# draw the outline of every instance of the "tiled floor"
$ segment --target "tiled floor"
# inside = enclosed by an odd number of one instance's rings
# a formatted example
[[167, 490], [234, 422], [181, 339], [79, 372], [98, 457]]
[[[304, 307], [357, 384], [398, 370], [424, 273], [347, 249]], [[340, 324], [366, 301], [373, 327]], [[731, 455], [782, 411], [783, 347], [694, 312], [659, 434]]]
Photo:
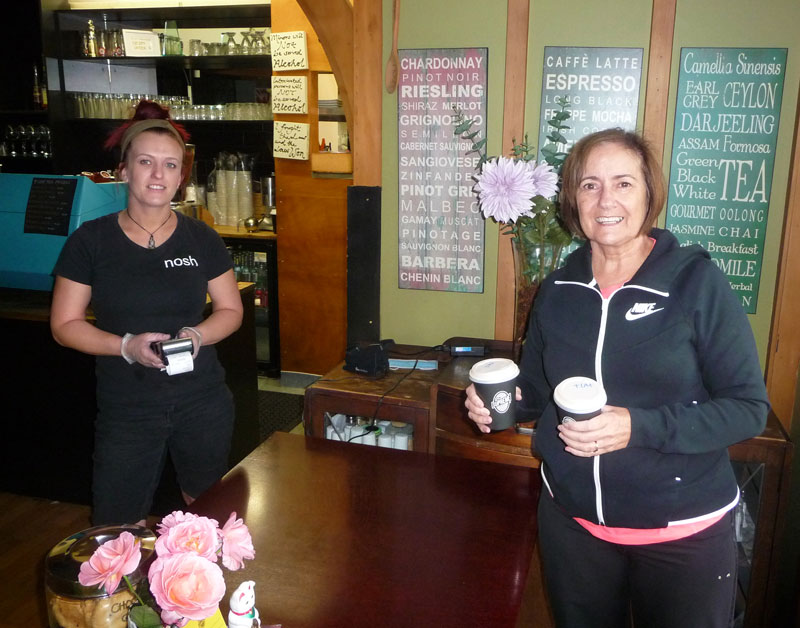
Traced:
[[259, 399], [259, 427], [262, 440], [266, 438], [275, 430], [287, 431], [303, 434], [302, 413], [303, 404], [302, 400], [306, 387], [315, 381], [320, 376], [310, 374], [293, 372], [283, 372], [280, 378], [258, 377]]

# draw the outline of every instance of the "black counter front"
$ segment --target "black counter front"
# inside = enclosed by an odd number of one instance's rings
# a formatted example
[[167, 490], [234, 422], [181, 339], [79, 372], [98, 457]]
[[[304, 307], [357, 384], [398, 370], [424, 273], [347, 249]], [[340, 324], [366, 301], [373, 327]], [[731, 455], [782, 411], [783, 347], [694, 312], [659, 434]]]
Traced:
[[[0, 491], [84, 504], [91, 504], [91, 481], [94, 423], [96, 413], [94, 357], [60, 346], [53, 340], [49, 326], [50, 292], [0, 289], [0, 331], [3, 432], [0, 453]], [[256, 353], [254, 328], [254, 286], [248, 283], [239, 285], [244, 307], [243, 321], [239, 330], [216, 346], [236, 405], [236, 417], [230, 463], [235, 465], [259, 444]], [[167, 465], [154, 502], [153, 514], [162, 514], [183, 505], [171, 466]]]

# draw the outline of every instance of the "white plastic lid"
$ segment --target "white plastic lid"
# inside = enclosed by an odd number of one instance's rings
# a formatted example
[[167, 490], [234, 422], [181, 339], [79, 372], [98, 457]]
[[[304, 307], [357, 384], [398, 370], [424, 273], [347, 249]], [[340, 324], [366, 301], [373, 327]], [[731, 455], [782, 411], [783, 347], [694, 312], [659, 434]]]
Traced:
[[501, 383], [512, 379], [518, 376], [519, 372], [519, 368], [512, 360], [504, 358], [492, 358], [476, 362], [470, 370], [469, 375], [471, 381], [476, 383], [485, 384], [492, 384]]
[[556, 386], [554, 393], [554, 402], [564, 410], [577, 414], [586, 414], [597, 410], [606, 404], [607, 400], [606, 392], [599, 383], [591, 378], [577, 376], [565, 379]]

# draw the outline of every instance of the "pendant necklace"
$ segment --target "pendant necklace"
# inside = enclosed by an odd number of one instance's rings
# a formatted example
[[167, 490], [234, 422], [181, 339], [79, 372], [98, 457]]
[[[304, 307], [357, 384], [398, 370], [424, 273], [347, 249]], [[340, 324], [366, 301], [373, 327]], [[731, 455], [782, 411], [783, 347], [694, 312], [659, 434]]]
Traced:
[[148, 249], [156, 249], [155, 243], [154, 234], [164, 226], [168, 222], [172, 215], [171, 209], [170, 212], [166, 219], [152, 232], [151, 232], [145, 228], [132, 217], [126, 208], [126, 213], [132, 222], [149, 234]]

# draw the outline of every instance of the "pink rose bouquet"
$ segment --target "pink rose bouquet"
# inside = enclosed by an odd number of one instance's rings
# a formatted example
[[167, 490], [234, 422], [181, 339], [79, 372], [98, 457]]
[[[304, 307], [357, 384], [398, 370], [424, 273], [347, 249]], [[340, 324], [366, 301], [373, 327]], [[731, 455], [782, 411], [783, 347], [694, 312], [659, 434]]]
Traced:
[[184, 626], [190, 619], [199, 620], [206, 619], [215, 613], [225, 592], [225, 584], [221, 568], [217, 563], [218, 557], [222, 557], [222, 564], [231, 571], [243, 568], [244, 560], [254, 558], [255, 553], [248, 529], [234, 511], [221, 529], [214, 519], [177, 511], [165, 516], [157, 526], [156, 557], [148, 571], [149, 590], [161, 614], [144, 602], [127, 578], [138, 567], [141, 557], [139, 542], [130, 532], [122, 532], [119, 537], [103, 543], [81, 567], [78, 579], [82, 585], [104, 587], [107, 594], [111, 596], [123, 580], [141, 604], [131, 609], [131, 617], [139, 628], [153, 628], [162, 626]]

